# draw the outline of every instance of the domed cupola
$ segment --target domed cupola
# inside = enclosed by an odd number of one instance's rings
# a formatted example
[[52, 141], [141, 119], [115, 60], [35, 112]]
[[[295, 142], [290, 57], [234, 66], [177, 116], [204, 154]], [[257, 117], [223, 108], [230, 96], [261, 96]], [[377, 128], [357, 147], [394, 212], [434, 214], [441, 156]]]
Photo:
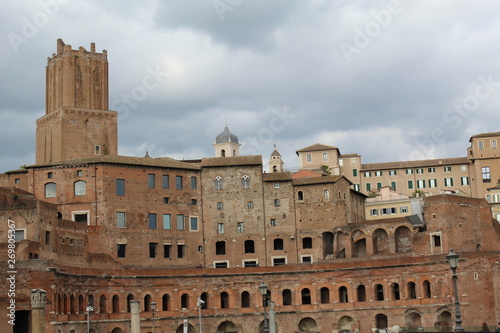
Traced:
[[238, 139], [236, 135], [229, 131], [227, 125], [226, 125], [223, 131], [218, 135], [217, 136], [215, 142], [217, 144], [219, 144], [231, 142], [238, 144]]
[[223, 131], [217, 136], [213, 145], [215, 149], [215, 156], [218, 157], [235, 156], [239, 156], [239, 149], [240, 145], [238, 139], [238, 137], [229, 130], [227, 124]]

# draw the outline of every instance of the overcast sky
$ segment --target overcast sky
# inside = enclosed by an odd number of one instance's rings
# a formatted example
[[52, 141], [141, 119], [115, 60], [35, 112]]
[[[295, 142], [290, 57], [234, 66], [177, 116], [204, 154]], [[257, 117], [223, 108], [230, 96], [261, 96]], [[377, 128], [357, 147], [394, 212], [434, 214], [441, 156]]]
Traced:
[[[179, 159], [191, 159], [215, 156], [212, 144], [227, 122], [231, 131], [239, 137], [242, 154], [262, 154], [266, 163], [275, 143], [288, 168], [297, 168], [299, 163], [295, 151], [315, 143], [337, 146], [342, 154], [359, 153], [364, 163], [465, 156], [470, 135], [500, 131], [500, 2], [496, 0], [482, 1], [430, 1], [224, 0], [145, 0], [139, 1], [117, 0], [43, 0], [5, 2], [0, 13], [0, 173], [35, 161], [35, 121], [45, 113], [45, 69], [47, 58], [56, 52], [56, 40], [60, 38], [75, 49], [82, 45], [89, 51], [91, 42], [95, 42], [97, 51], [108, 50], [110, 108], [119, 111], [119, 155], [144, 156], [147, 149], [152, 157], [167, 156]], [[151, 76], [155, 84], [143, 85]]]

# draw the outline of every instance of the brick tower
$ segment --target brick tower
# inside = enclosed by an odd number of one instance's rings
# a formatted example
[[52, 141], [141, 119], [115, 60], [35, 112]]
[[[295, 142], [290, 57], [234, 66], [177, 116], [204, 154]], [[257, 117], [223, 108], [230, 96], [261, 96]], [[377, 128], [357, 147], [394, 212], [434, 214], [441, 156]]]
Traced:
[[107, 52], [95, 53], [95, 43], [92, 43], [90, 52], [81, 46], [78, 50], [72, 50], [70, 45], [65, 45], [61, 38], [57, 40], [57, 53], [48, 58], [48, 63], [46, 69], [46, 114], [37, 121], [36, 144], [36, 163], [40, 164], [73, 159], [96, 157], [100, 155], [117, 155], [117, 112], [108, 110], [108, 69]]

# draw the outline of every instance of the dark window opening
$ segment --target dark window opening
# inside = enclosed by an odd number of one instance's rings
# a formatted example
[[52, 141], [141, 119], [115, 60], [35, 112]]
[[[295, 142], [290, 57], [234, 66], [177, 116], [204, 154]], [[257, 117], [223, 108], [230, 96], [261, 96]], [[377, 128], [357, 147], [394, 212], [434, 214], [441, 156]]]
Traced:
[[184, 258], [185, 254], [185, 245], [183, 244], [178, 244], [177, 246], [178, 258]]
[[283, 250], [284, 248], [284, 246], [283, 239], [279, 238], [275, 238], [277, 239], [274, 239], [273, 244], [274, 242], [274, 250]]
[[224, 255], [226, 254], [226, 250], [225, 241], [217, 241], [216, 244], [216, 255]]
[[154, 258], [156, 257], [157, 243], [149, 243], [149, 256], [150, 258]]
[[126, 254], [126, 244], [117, 244], [117, 256], [120, 258], [124, 258]]
[[302, 241], [303, 245], [303, 249], [312, 249], [312, 238], [310, 237], [304, 237]]
[[252, 240], [247, 240], [244, 242], [245, 252], [246, 253], [255, 253], [254, 241]]
[[171, 258], [171, 247], [173, 247], [169, 244], [164, 244], [164, 258]]

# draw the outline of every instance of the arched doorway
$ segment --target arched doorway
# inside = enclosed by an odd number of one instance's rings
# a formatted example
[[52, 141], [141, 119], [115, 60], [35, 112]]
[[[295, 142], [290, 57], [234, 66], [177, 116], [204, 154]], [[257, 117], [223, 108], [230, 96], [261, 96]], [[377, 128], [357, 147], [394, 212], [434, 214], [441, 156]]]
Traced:
[[[196, 331], [194, 327], [190, 324], [188, 322], [187, 326], [188, 324], [188, 333], [196, 333]], [[176, 333], [183, 333], [184, 331], [184, 324], [181, 324], [176, 331]]]
[[124, 333], [124, 331], [120, 328], [117, 327], [113, 329], [111, 333]]
[[217, 331], [217, 332], [232, 333], [237, 333], [237, 328], [234, 323], [233, 323], [230, 321], [225, 321], [218, 326]]
[[344, 316], [342, 317], [341, 317], [338, 323], [338, 329], [339, 333], [350, 333], [354, 331], [354, 329], [353, 324], [354, 326], [354, 321], [352, 317], [348, 316]]
[[298, 329], [299, 331], [305, 333], [316, 333], [318, 330], [316, 321], [314, 319], [307, 317], [308, 318], [304, 318], [299, 322]]
[[376, 324], [376, 328], [381, 329], [387, 328], [388, 326], [388, 320], [386, 315], [382, 314], [377, 314], [375, 317]]
[[437, 331], [444, 332], [451, 332], [451, 330], [453, 326], [451, 313], [449, 311], [445, 310], [446, 311], [443, 311], [438, 315], [437, 320], [435, 324], [435, 329], [436, 327]]
[[407, 331], [410, 332], [417, 332], [422, 325], [420, 312], [419, 314], [415, 309], [409, 309], [405, 314], [405, 326], [407, 327]]

